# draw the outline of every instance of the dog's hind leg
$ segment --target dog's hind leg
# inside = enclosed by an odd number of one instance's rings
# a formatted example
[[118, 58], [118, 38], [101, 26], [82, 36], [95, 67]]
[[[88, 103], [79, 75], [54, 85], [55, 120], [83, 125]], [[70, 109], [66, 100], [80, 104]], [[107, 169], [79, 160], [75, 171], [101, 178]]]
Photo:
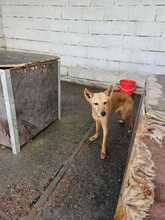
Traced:
[[126, 112], [123, 108], [123, 111], [121, 113], [122, 120], [127, 123], [128, 127], [128, 133], [131, 133], [133, 128], [133, 119], [132, 110], [131, 109], [127, 111]]
[[133, 129], [133, 116], [132, 115], [127, 119], [126, 123], [127, 121], [128, 127], [128, 133], [131, 133]]
[[122, 115], [123, 108], [121, 107], [115, 111], [118, 113], [119, 119], [118, 120], [119, 124], [124, 124], [125, 122]]
[[101, 125], [99, 120], [95, 120], [96, 124], [96, 133], [92, 136], [91, 136], [89, 140], [92, 141], [94, 141], [99, 137]]

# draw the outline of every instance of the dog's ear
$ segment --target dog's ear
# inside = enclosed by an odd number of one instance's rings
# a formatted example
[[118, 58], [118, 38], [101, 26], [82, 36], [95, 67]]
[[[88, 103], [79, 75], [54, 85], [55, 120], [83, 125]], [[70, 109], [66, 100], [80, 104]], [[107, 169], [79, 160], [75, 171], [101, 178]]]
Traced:
[[105, 94], [111, 98], [113, 94], [114, 90], [113, 85], [109, 86], [104, 92]]
[[90, 104], [91, 102], [91, 98], [93, 97], [93, 93], [86, 88], [85, 87], [84, 94], [84, 95], [86, 99]]

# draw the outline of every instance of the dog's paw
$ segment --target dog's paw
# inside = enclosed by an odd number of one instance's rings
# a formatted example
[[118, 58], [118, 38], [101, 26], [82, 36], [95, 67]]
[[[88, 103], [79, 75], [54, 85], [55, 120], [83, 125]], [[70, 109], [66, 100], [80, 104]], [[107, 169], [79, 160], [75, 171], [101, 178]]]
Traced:
[[128, 132], [128, 134], [131, 134], [132, 133], [132, 129], [129, 129]]
[[104, 160], [108, 158], [108, 154], [101, 152], [100, 159], [103, 160]]
[[119, 121], [118, 119], [119, 124], [124, 124], [125, 123], [124, 120], [120, 119]]
[[89, 139], [91, 142], [96, 140], [98, 137], [98, 135], [94, 134], [96, 135], [91, 136]]

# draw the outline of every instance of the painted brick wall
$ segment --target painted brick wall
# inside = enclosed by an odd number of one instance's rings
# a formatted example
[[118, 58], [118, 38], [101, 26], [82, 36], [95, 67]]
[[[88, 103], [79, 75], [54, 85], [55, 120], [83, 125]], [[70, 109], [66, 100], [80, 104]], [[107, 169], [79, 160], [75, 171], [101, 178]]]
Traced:
[[4, 49], [5, 45], [5, 40], [3, 30], [2, 16], [1, 8], [1, 4], [0, 7], [0, 49]]
[[70, 79], [82, 79], [97, 80], [106, 82], [112, 81], [113, 77], [121, 73], [132, 73], [136, 78], [137, 74], [165, 73], [165, 0], [23, 0], [1, 0], [1, 5], [3, 18], [4, 32], [8, 49], [37, 51], [46, 53], [55, 54], [61, 57], [62, 61], [62, 75]]

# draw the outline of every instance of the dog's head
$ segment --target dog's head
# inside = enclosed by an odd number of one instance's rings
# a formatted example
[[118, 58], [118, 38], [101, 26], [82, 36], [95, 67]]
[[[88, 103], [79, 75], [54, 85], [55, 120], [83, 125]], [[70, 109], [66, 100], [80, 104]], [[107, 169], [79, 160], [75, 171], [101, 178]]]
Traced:
[[106, 116], [107, 112], [108, 114], [110, 102], [113, 95], [113, 86], [110, 86], [108, 89], [103, 92], [94, 93], [90, 91], [86, 88], [85, 87], [84, 94], [84, 95], [86, 99], [91, 105], [94, 111], [97, 115], [98, 117], [102, 117]]

